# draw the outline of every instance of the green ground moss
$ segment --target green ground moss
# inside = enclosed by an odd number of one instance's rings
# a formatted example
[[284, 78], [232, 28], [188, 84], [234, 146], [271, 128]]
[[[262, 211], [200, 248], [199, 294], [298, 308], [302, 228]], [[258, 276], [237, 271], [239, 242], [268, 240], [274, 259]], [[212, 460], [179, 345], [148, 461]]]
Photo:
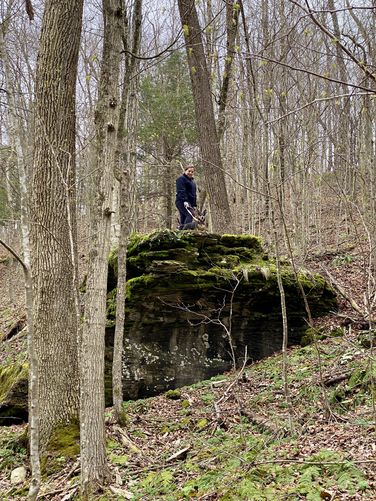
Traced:
[[66, 464], [68, 460], [75, 460], [79, 454], [80, 448], [80, 442], [79, 425], [78, 421], [66, 425], [62, 425], [57, 427], [52, 434], [45, 452], [41, 458], [41, 469], [43, 474], [50, 475], [59, 471]]
[[79, 426], [78, 422], [74, 422], [67, 425], [62, 425], [56, 428], [53, 433], [48, 444], [47, 449], [48, 452], [53, 454], [63, 456], [68, 459], [73, 459], [78, 455], [79, 451]]
[[304, 347], [316, 341], [325, 339], [327, 337], [325, 333], [324, 334], [324, 329], [309, 327], [311, 328], [307, 328], [301, 340], [301, 346]]

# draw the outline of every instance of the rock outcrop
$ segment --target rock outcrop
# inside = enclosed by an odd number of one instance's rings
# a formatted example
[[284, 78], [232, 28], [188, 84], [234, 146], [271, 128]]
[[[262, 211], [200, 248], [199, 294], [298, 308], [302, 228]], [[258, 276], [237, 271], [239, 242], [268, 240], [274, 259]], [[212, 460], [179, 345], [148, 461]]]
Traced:
[[[281, 349], [282, 342], [282, 327], [281, 306], [275, 262], [268, 258], [258, 237], [247, 235], [220, 235], [198, 232], [178, 232], [163, 230], [146, 236], [134, 237], [128, 249], [128, 272], [123, 373], [124, 399], [144, 397], [211, 377], [244, 362], [245, 357], [249, 361], [261, 359]], [[286, 262], [281, 268], [287, 308], [289, 344], [298, 344], [307, 327], [304, 301], [292, 269]], [[336, 307], [335, 295], [322, 277], [300, 270], [298, 278], [305, 292], [313, 316], [323, 315]], [[114, 328], [117, 262], [115, 252], [110, 260], [108, 305], [107, 356], [110, 362]], [[111, 382], [109, 363], [105, 379]]]

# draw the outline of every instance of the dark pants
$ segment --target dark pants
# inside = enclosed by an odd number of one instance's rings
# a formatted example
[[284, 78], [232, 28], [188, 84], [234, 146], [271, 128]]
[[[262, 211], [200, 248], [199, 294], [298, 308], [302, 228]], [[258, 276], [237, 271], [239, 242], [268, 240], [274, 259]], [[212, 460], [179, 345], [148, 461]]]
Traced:
[[184, 225], [193, 221], [193, 219], [191, 215], [186, 208], [185, 208], [183, 203], [176, 202], [176, 206], [179, 211], [180, 218], [180, 222], [179, 229], [182, 229]]

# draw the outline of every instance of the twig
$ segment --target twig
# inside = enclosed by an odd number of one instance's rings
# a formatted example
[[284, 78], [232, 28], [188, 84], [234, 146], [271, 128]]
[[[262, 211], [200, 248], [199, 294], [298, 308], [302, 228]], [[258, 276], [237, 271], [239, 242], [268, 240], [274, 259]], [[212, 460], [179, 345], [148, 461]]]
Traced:
[[243, 373], [244, 372], [247, 360], [247, 359], [246, 355], [242, 366], [242, 367], [235, 378], [234, 379], [226, 389], [223, 394], [221, 398], [216, 402], [217, 405], [222, 402], [227, 395], [228, 393], [231, 389], [239, 380]]
[[54, 495], [61, 492], [66, 491], [68, 491], [74, 489], [78, 487], [78, 483], [76, 483], [68, 487], [65, 486], [58, 489], [53, 490], [48, 492], [39, 494], [37, 499], [41, 499], [48, 496]]
[[245, 417], [255, 426], [262, 431], [275, 435], [278, 435], [286, 433], [281, 428], [276, 426], [274, 423], [269, 420], [250, 413], [246, 411], [242, 410], [241, 415]]
[[347, 301], [348, 301], [352, 308], [364, 318], [365, 318], [365, 314], [356, 302], [355, 300], [354, 300], [350, 297], [348, 295], [335, 279], [331, 274], [324, 266], [320, 265], [320, 267], [326, 275], [330, 281], [332, 285], [336, 288], [340, 295]]

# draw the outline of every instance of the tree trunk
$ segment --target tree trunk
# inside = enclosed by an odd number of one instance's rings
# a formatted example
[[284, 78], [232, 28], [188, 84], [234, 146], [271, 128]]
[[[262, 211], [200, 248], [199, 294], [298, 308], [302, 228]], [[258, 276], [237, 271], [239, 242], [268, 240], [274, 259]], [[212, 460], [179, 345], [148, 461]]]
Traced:
[[202, 41], [201, 30], [194, 0], [178, 0], [180, 14], [186, 45], [194, 102], [200, 149], [205, 182], [205, 188], [208, 194], [213, 231], [220, 232], [225, 228], [230, 231], [232, 221], [220, 149], [219, 139], [216, 128], [208, 70]]
[[[30, 229], [31, 240], [34, 327], [35, 347], [39, 364], [40, 418], [40, 441], [42, 449], [47, 445], [49, 437], [56, 426], [68, 422], [77, 415], [79, 399], [77, 333], [77, 322], [74, 287], [75, 265], [71, 260], [70, 229], [68, 218], [68, 204], [70, 204], [70, 214], [75, 214], [75, 90], [83, 4], [82, 0], [76, 2], [47, 0], [45, 4], [41, 37], [37, 65], [36, 82], [34, 156], [31, 214], [32, 225]], [[67, 186], [69, 194], [67, 199]]]
[[[117, 421], [123, 425], [123, 415], [122, 408], [123, 394], [122, 385], [123, 369], [122, 362], [125, 312], [126, 276], [126, 256], [128, 239], [131, 227], [130, 217], [132, 205], [132, 189], [131, 185], [135, 177], [135, 156], [130, 153], [135, 150], [136, 134], [135, 118], [137, 114], [137, 102], [134, 97], [138, 84], [138, 79], [133, 78], [138, 67], [134, 57], [130, 56], [126, 61], [126, 68], [124, 76], [117, 139], [117, 160], [119, 164], [119, 168], [116, 173], [117, 178], [120, 184], [120, 197], [119, 212], [120, 234], [118, 250], [118, 273], [116, 307], [116, 320], [114, 342], [112, 374], [113, 394], [113, 404]], [[133, 20], [133, 33], [132, 54], [138, 54], [141, 40], [142, 0], [136, 0], [134, 7]], [[126, 41], [128, 37], [127, 22], [124, 22], [126, 32], [124, 35]], [[126, 49], [127, 43], [124, 43]]]
[[90, 212], [90, 244], [84, 319], [82, 330], [81, 355], [81, 393], [80, 410], [81, 472], [82, 493], [83, 499], [92, 499], [92, 495], [107, 479], [108, 471], [106, 462], [104, 412], [104, 359], [108, 258], [110, 247], [110, 236], [112, 205], [112, 195], [114, 183], [114, 166], [119, 109], [118, 87], [122, 30], [123, 26], [123, 5], [121, 0], [103, 0], [104, 32], [102, 61], [97, 108], [95, 113], [96, 133], [96, 163], [93, 176], [95, 193]]
[[222, 138], [225, 130], [225, 113], [229, 95], [230, 84], [233, 71], [233, 64], [236, 51], [236, 39], [238, 32], [238, 25], [240, 8], [238, 3], [234, 0], [227, 0], [226, 5], [226, 28], [227, 32], [226, 53], [225, 61], [222, 84], [220, 92], [219, 101], [218, 126], [218, 132], [219, 138]]

